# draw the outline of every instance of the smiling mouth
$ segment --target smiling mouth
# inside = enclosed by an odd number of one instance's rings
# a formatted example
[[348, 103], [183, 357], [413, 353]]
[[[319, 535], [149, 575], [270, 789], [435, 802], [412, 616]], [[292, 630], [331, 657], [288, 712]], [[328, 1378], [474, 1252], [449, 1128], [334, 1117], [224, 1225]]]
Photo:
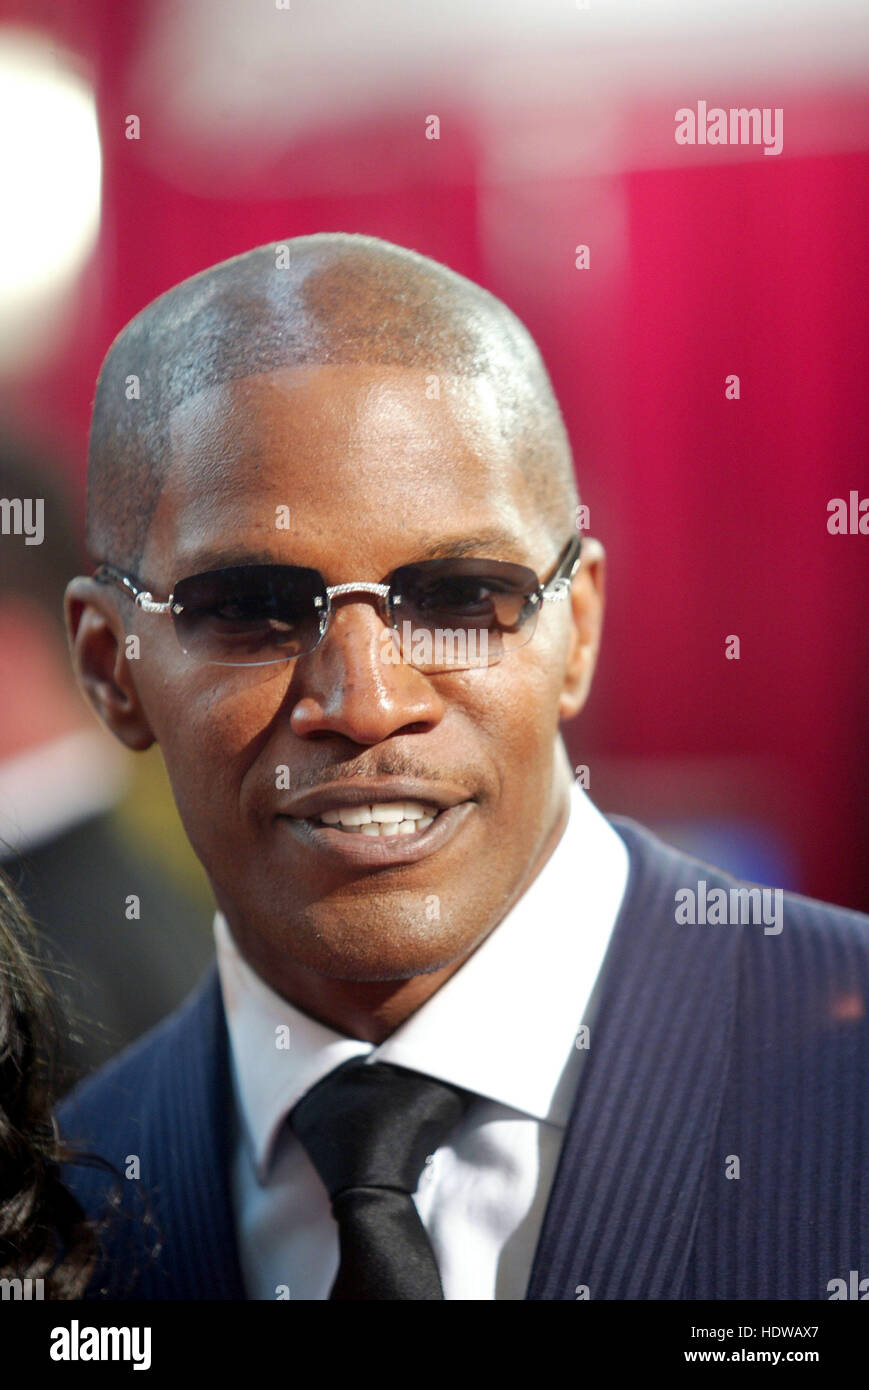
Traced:
[[334, 863], [364, 871], [411, 864], [431, 856], [445, 848], [461, 830], [475, 810], [475, 802], [467, 800], [440, 807], [431, 802], [395, 798], [375, 802], [338, 805], [320, 809], [306, 817], [284, 813], [277, 816], [292, 832], [298, 841], [317, 854], [332, 858]]
[[313, 826], [325, 826], [348, 834], [374, 838], [386, 838], [416, 834], [426, 830], [440, 814], [438, 807], [417, 801], [389, 801], [334, 808], [323, 812], [318, 816], [307, 818]]

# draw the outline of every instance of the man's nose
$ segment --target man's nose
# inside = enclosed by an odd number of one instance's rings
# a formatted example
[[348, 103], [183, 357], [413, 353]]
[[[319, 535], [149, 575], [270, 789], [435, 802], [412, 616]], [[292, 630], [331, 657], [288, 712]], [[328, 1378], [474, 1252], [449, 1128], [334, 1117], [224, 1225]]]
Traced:
[[375, 600], [348, 595], [333, 602], [330, 626], [315, 651], [297, 659], [287, 697], [292, 704], [290, 719], [292, 730], [302, 738], [335, 734], [365, 745], [373, 745], [399, 732], [420, 732], [435, 726], [444, 715], [444, 703], [431, 681], [418, 669], [397, 660], [391, 630], [382, 617]]

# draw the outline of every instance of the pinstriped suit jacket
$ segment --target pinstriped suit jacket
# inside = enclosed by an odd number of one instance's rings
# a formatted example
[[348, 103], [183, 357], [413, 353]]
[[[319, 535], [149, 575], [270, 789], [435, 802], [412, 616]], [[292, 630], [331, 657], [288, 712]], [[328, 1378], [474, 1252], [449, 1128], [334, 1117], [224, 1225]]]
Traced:
[[[762, 924], [679, 925], [674, 906], [679, 889], [743, 887], [725, 873], [668, 847], [633, 821], [611, 818], [630, 851], [629, 881], [601, 974], [596, 1014], [526, 1293], [528, 1300], [619, 1299], [828, 1299], [831, 1280], [869, 1277], [869, 917], [785, 893], [781, 933], [766, 933]], [[63, 1137], [109, 1159], [123, 1176], [130, 1155], [139, 1155], [140, 1178], [121, 1180], [118, 1205], [105, 1227], [103, 1258], [88, 1297], [244, 1300], [230, 1191], [229, 1165], [234, 1141], [227, 1033], [215, 966], [179, 1010], [68, 1097], [57, 1112]], [[63, 1175], [92, 1219], [104, 1216], [111, 1180], [100, 1168], [66, 1166]]]

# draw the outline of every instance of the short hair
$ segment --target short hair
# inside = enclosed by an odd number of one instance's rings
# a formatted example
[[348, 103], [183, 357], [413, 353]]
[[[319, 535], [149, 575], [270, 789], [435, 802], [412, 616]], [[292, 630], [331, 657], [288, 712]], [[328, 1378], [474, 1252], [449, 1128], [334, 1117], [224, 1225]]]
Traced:
[[158, 297], [128, 324], [110, 347], [97, 381], [89, 448], [87, 542], [91, 558], [137, 569], [170, 461], [169, 413], [195, 392], [229, 380], [287, 366], [359, 363], [424, 367], [431, 372], [488, 376], [502, 404], [502, 430], [517, 446], [517, 462], [527, 477], [535, 504], [558, 537], [573, 527], [577, 497], [571, 453], [563, 421], [543, 360], [527, 329], [505, 304], [478, 285], [422, 254], [367, 235], [322, 233], [263, 246], [209, 268]]

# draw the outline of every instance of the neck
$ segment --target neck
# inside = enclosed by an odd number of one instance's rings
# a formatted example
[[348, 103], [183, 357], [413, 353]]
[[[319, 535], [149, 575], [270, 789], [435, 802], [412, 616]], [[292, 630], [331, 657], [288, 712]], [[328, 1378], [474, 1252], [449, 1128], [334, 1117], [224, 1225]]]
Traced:
[[327, 980], [310, 974], [307, 980], [299, 980], [289, 1002], [318, 1021], [340, 1033], [377, 1045], [382, 1042], [431, 997], [463, 964], [467, 956], [439, 971], [401, 981], [363, 982]]

